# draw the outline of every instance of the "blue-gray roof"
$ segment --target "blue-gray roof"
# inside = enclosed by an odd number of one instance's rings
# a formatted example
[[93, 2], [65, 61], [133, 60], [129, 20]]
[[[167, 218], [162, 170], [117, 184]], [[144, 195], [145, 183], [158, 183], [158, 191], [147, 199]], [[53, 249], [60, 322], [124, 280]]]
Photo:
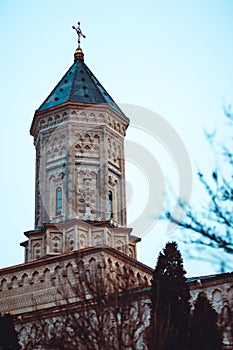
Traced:
[[58, 106], [67, 102], [76, 102], [84, 104], [107, 104], [115, 111], [128, 120], [128, 119], [97, 79], [86, 65], [83, 60], [78, 59], [74, 63], [69, 69], [47, 98], [39, 108], [36, 112], [44, 111], [50, 108]]

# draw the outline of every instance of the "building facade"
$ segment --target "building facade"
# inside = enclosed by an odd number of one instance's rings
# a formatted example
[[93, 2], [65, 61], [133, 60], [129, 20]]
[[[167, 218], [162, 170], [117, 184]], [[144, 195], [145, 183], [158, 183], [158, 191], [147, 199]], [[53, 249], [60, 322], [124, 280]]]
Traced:
[[[136, 244], [140, 239], [132, 235], [132, 229], [127, 227], [126, 212], [124, 137], [129, 123], [128, 119], [84, 62], [84, 55], [80, 46], [81, 31], [79, 26], [77, 30], [79, 44], [74, 56], [74, 62], [44, 102], [35, 112], [30, 131], [33, 138], [36, 151], [35, 216], [35, 227], [30, 231], [25, 232], [27, 240], [21, 243], [25, 250], [25, 263], [0, 270], [0, 312], [15, 315], [15, 323], [22, 349], [46, 349], [46, 343], [54, 337], [54, 332], [61, 333], [60, 324], [63, 320], [71, 328], [67, 313], [73, 311], [77, 322], [80, 317], [80, 305], [89, 316], [91, 299], [94, 310], [97, 304], [92, 299], [95, 293], [103, 292], [101, 302], [105, 302], [106, 291], [112, 295], [120, 295], [122, 291], [132, 290], [134, 310], [128, 310], [134, 327], [131, 331], [135, 339], [136, 349], [147, 349], [142, 333], [148, 324], [149, 312], [149, 294], [152, 275], [152, 269], [137, 261]], [[233, 281], [232, 275], [189, 280], [193, 301], [199, 292], [204, 290], [222, 318], [222, 325], [232, 311], [232, 305], [228, 302], [233, 300]], [[105, 337], [114, 338], [116, 329], [115, 325], [120, 320], [111, 313], [109, 320], [113, 334], [105, 333]], [[224, 343], [229, 346], [232, 339], [229, 326], [224, 324]], [[93, 290], [93, 286], [90, 282], [97, 270], [101, 278], [97, 289]], [[122, 333], [125, 349], [131, 349], [128, 337]], [[139, 310], [144, 323], [139, 325], [136, 321]], [[79, 337], [79, 346], [75, 349], [88, 349]], [[33, 343], [33, 336], [39, 339], [37, 344]], [[120, 325], [125, 328], [126, 323]], [[74, 335], [69, 336], [74, 339]]]

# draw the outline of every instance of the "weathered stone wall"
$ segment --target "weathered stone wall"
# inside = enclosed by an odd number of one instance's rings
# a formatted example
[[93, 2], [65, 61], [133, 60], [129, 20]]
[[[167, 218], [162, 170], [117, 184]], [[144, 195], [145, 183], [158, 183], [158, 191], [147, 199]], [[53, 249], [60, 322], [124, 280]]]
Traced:
[[[83, 251], [62, 255], [8, 268], [0, 270], [0, 313], [9, 313], [19, 315], [37, 310], [50, 308], [57, 305], [57, 303], [67, 303], [64, 299], [64, 295], [58, 293], [58, 289], [68, 287], [69, 292], [70, 283], [75, 284], [80, 272], [81, 267], [83, 274], [91, 269], [93, 265], [99, 264], [105, 274], [111, 273], [111, 278], [118, 275], [120, 271], [124, 266], [130, 269], [130, 279], [134, 287], [139, 286], [150, 285], [151, 271], [143, 265], [132, 259], [128, 258], [112, 249], [107, 247], [103, 248], [98, 248], [91, 248]], [[68, 295], [69, 298], [73, 298], [72, 301], [79, 301], [77, 295]]]
[[223, 342], [227, 350], [228, 349], [232, 349], [233, 345], [233, 273], [222, 274], [213, 276], [201, 277], [195, 279], [194, 281], [190, 282], [190, 290], [192, 298], [192, 303], [193, 305], [199, 293], [204, 292], [214, 308], [217, 312], [219, 316], [219, 325], [221, 329], [223, 336]]

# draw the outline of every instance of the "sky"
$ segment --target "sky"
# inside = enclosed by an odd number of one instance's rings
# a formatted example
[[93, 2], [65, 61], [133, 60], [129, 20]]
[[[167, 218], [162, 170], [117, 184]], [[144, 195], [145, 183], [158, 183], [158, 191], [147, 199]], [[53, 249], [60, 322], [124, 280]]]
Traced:
[[[207, 0], [203, 1], [167, 0], [90, 1], [68, 0], [31, 1], [27, 0], [3, 0], [0, 4], [0, 35], [1, 41], [0, 72], [1, 126], [2, 134], [0, 140], [1, 170], [0, 177], [0, 212], [1, 224], [0, 245], [1, 249], [0, 268], [24, 262], [23, 248], [18, 244], [25, 240], [23, 232], [34, 228], [34, 203], [35, 153], [32, 138], [29, 131], [35, 110], [39, 107], [73, 62], [73, 55], [77, 45], [77, 39], [72, 26], [80, 22], [86, 38], [82, 43], [86, 63], [91, 70], [122, 109], [133, 113], [129, 116], [131, 123], [127, 133], [127, 142], [130, 147], [134, 144], [143, 146], [145, 152], [158, 162], [163, 176], [172, 187], [176, 187], [179, 180], [179, 169], [168, 146], [169, 136], [164, 140], [157, 139], [159, 132], [154, 124], [150, 126], [147, 116], [150, 111], [160, 116], [160, 122], [165, 121], [170, 129], [181, 140], [191, 162], [194, 176], [192, 190], [194, 200], [202, 200], [195, 174], [198, 167], [208, 172], [213, 167], [213, 159], [203, 132], [204, 128], [211, 131], [216, 128], [224, 139], [225, 122], [222, 109], [224, 104], [233, 103], [233, 47], [232, 43], [233, 33], [233, 3], [229, 0]], [[128, 213], [128, 223], [134, 225], [136, 219], [142, 219], [141, 215], [147, 203], [153, 180], [152, 169], [146, 170], [126, 155], [126, 175], [130, 195]], [[148, 265], [154, 267], [160, 249], [162, 249], [166, 241], [176, 239], [176, 232], [169, 236], [165, 232], [165, 226], [152, 217], [153, 225], [138, 233], [143, 239], [138, 245], [138, 259]], [[185, 267], [189, 275], [201, 275], [217, 272], [216, 266], [185, 258]], [[139, 116], [134, 120], [133, 110], [127, 106], [138, 106]], [[155, 146], [149, 135], [157, 137]]]

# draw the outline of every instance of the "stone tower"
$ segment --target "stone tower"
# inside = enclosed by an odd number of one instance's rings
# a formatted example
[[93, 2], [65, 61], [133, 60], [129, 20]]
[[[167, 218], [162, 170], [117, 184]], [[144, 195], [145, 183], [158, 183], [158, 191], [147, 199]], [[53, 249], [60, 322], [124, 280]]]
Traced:
[[30, 132], [33, 137], [36, 150], [35, 219], [35, 229], [24, 233], [28, 240], [20, 244], [25, 247], [25, 262], [32, 261], [49, 256], [62, 254], [89, 247], [100, 245], [107, 245], [117, 249], [131, 257], [136, 258], [136, 243], [139, 239], [130, 235], [131, 229], [126, 227], [125, 161], [124, 152], [124, 136], [130, 120], [125, 115], [90, 70], [84, 62], [84, 56], [79, 44], [74, 56], [74, 62], [47, 98], [35, 113]]

